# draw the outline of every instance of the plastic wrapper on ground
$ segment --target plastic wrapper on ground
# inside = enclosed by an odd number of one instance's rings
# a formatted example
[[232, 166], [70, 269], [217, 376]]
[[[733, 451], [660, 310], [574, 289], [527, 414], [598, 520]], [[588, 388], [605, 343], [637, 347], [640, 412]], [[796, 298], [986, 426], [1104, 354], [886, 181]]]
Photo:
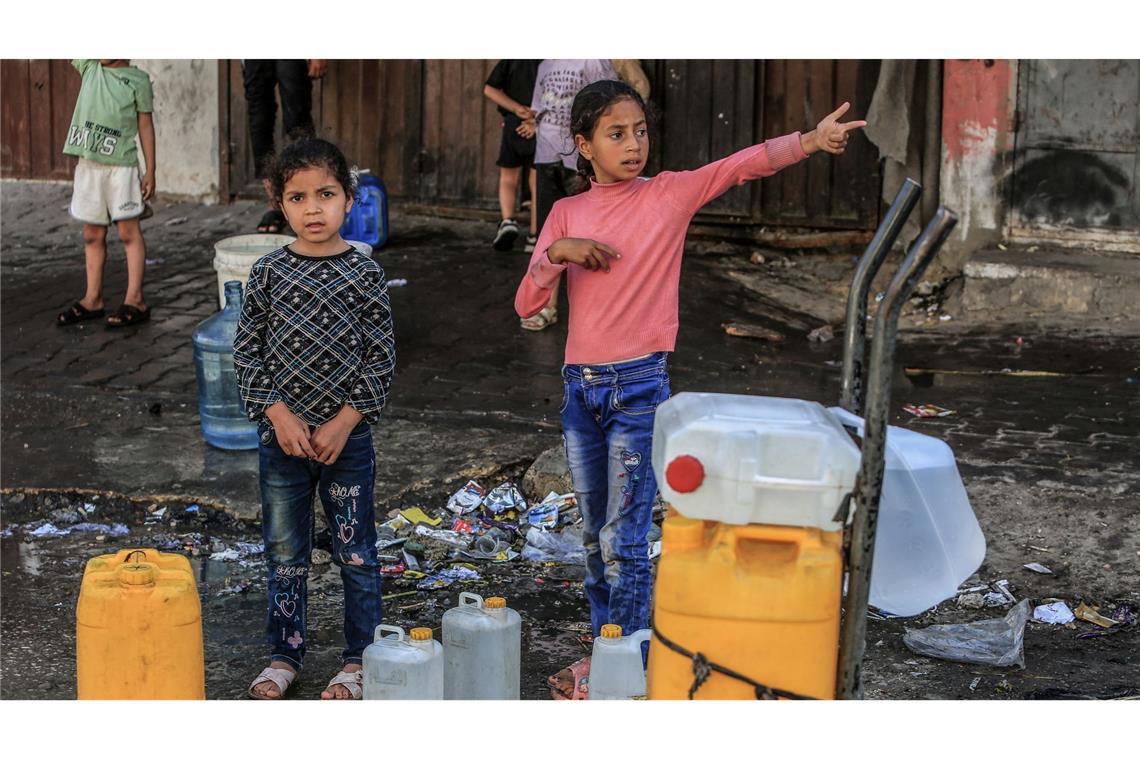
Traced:
[[524, 512], [527, 508], [527, 502], [513, 482], [507, 481], [492, 489], [483, 500], [483, 507], [495, 515], [506, 513], [511, 510], [518, 512]]
[[923, 629], [906, 629], [903, 638], [904, 644], [912, 651], [919, 654], [948, 660], [1004, 667], [1015, 665], [1024, 669], [1023, 643], [1025, 626], [1029, 617], [1029, 600], [1022, 600], [1003, 618], [986, 620], [963, 624], [933, 625]]
[[567, 529], [559, 533], [552, 533], [537, 529], [531, 529], [526, 536], [526, 544], [521, 552], [524, 560], [540, 562], [557, 562], [565, 564], [585, 564], [586, 552], [580, 531]]

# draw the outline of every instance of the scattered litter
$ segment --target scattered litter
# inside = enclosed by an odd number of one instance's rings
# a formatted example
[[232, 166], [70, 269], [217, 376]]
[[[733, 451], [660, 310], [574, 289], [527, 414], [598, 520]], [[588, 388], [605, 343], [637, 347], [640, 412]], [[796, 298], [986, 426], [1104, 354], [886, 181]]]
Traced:
[[441, 524], [442, 518], [433, 518], [424, 512], [422, 508], [418, 507], [413, 507], [401, 511], [399, 515], [411, 524], [416, 525], [423, 523], [435, 527]]
[[56, 528], [52, 523], [45, 523], [31, 532], [31, 536], [39, 538], [44, 537], [52, 537], [66, 535], [68, 531]]
[[545, 501], [530, 509], [527, 515], [527, 520], [530, 525], [544, 530], [553, 528], [557, 526], [559, 518], [559, 508], [557, 502]]
[[165, 258], [160, 257], [158, 258], [149, 258], [145, 259], [146, 266], [153, 266], [161, 264], [165, 262]]
[[492, 489], [483, 500], [483, 506], [492, 513], [497, 515], [506, 513], [511, 510], [521, 512], [527, 510], [527, 502], [513, 482], [507, 481]]
[[173, 226], [180, 225], [188, 221], [188, 217], [180, 216], [182, 217], [175, 217], [163, 223], [167, 226]]
[[398, 513], [396, 516], [383, 523], [378, 527], [382, 530], [386, 530], [392, 532], [393, 534], [397, 532], [402, 528], [412, 524], [409, 520]]
[[961, 608], [972, 609], [980, 609], [985, 606], [983, 594], [979, 593], [968, 593], [959, 595], [956, 600], [957, 606]]
[[[159, 509], [154, 509], [146, 516], [144, 523], [147, 524], [152, 524], [161, 522], [165, 516], [168, 508], [166, 506]], [[156, 505], [152, 505], [152, 507], [156, 507]]]
[[416, 526], [415, 533], [426, 538], [461, 548], [467, 548], [470, 544], [470, 536], [455, 531], [447, 530], [435, 530], [427, 527], [421, 524]]
[[1065, 625], [1073, 621], [1075, 617], [1072, 611], [1066, 603], [1062, 601], [1059, 601], [1037, 606], [1034, 610], [1033, 615], [1033, 620], [1053, 625]]
[[753, 264], [762, 265], [766, 263], [766, 259], [764, 255], [758, 251], [751, 253], [750, 260]]
[[957, 411], [943, 408], [939, 406], [931, 404], [926, 404], [918, 405], [908, 404], [903, 406], [903, 411], [907, 412], [919, 418], [935, 418], [955, 415]]
[[450, 530], [461, 533], [473, 533], [477, 532], [477, 529], [473, 523], [460, 517], [456, 517], [453, 521]]
[[4, 528], [0, 533], [0, 537], [5, 538], [13, 537], [13, 532], [12, 528]]
[[810, 331], [807, 336], [808, 340], [812, 342], [828, 342], [834, 338], [834, 329], [829, 325], [824, 325]]
[[1104, 628], [1110, 628], [1118, 624], [1119, 621], [1106, 617], [1100, 614], [1097, 608], [1091, 607], [1083, 602], [1075, 610], [1075, 616], [1080, 619], [1094, 624]]
[[240, 594], [248, 591], [252, 584], [252, 580], [243, 578], [231, 586], [228, 582], [216, 595], [217, 597]]
[[448, 587], [455, 581], [473, 581], [481, 579], [480, 573], [473, 569], [460, 565], [448, 568], [431, 575], [417, 583], [417, 589], [424, 590], [434, 590]]
[[235, 549], [227, 549], [223, 551], [215, 553], [211, 553], [210, 558], [211, 560], [224, 561], [235, 561], [240, 559], [240, 553]]
[[567, 564], [585, 564], [586, 553], [580, 532], [572, 529], [566, 529], [561, 534], [532, 529], [526, 534], [526, 543], [522, 551], [523, 559], [541, 562], [551, 561]]
[[70, 527], [67, 531], [63, 531], [61, 535], [70, 531], [98, 533], [115, 537], [122, 537], [128, 535], [130, 531], [126, 525], [120, 523], [116, 523], [109, 525], [96, 523], [84, 522]]
[[1013, 593], [1009, 589], [1009, 581], [1005, 579], [997, 580], [993, 585], [1000, 595], [1001, 593], [1009, 603], [1013, 604], [1017, 602], [1017, 600]]
[[984, 595], [983, 600], [983, 606], [987, 608], [1004, 607], [1011, 603], [1005, 595], [997, 592], [989, 592]]
[[191, 504], [185, 508], [184, 512], [190, 514], [194, 514], [199, 512], [200, 508], [199, 504]]
[[974, 678], [971, 682], [969, 688], [971, 691], [975, 691], [981, 680], [981, 676]]
[[1043, 574], [1053, 574], [1051, 570], [1047, 567], [1038, 563], [1034, 562], [1025, 564], [1024, 563], [1023, 567], [1036, 573]]
[[952, 316], [949, 314], [942, 314], [939, 316], [939, 320], [944, 322], [952, 320]]
[[400, 287], [406, 286], [408, 282], [406, 278], [397, 278], [395, 279], [391, 279], [387, 281], [387, 285], [391, 288]]
[[875, 294], [874, 299], [876, 303], [882, 302], [885, 297], [885, 292], [880, 291]]
[[1111, 635], [1135, 626], [1140, 622], [1140, 616], [1134, 607], [1126, 604], [1121, 604], [1107, 617], [1119, 624], [1107, 629], [1099, 629], [1078, 634], [1076, 638], [1085, 639]]
[[83, 509], [86, 514], [91, 514], [96, 513], [97, 507], [94, 503], [90, 502], [84, 502]]
[[943, 659], [1003, 667], [1014, 665], [1024, 668], [1023, 642], [1029, 607], [1028, 600], [1023, 600], [1002, 618], [963, 624], [932, 625], [922, 629], [906, 629], [903, 638], [904, 644], [915, 653]]
[[486, 493], [485, 489], [472, 479], [450, 497], [446, 507], [457, 514], [465, 514], [477, 510], [481, 504]]
[[784, 341], [786, 336], [782, 333], [778, 331], [758, 325], [739, 322], [728, 322], [722, 323], [722, 327], [728, 336], [759, 339], [775, 343], [779, 343]]
[[648, 554], [649, 559], [653, 559], [657, 557], [661, 554], [662, 548], [662, 542], [659, 540], [651, 543], [649, 547]]
[[260, 543], [240, 542], [235, 542], [235, 547], [243, 559], [248, 557], [260, 555], [264, 553], [264, 545]]

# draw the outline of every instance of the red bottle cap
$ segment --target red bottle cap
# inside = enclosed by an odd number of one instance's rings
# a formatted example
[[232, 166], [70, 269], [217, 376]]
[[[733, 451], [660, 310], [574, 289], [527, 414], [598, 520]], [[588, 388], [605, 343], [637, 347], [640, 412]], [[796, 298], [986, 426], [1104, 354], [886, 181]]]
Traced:
[[688, 493], [694, 491], [702, 484], [705, 475], [703, 466], [697, 458], [689, 455], [682, 455], [672, 460], [666, 468], [666, 481], [672, 489], [680, 493]]

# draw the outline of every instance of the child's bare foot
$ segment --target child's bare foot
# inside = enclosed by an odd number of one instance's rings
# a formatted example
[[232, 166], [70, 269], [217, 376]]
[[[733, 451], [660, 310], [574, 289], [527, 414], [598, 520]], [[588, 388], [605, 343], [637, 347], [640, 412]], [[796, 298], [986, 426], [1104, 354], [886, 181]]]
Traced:
[[[252, 696], [263, 699], [277, 699], [282, 695], [283, 691], [276, 682], [267, 678], [259, 683], [256, 678], [254, 683], [249, 690]], [[283, 676], [284, 684], [284, 689], [287, 689], [295, 676], [297, 671], [293, 666], [286, 662], [277, 660], [273, 660], [270, 664], [269, 668], [284, 670], [293, 675], [285, 680]]]
[[346, 663], [321, 694], [321, 699], [362, 699], [362, 665], [354, 663]]
[[585, 699], [588, 692], [588, 684], [590, 665], [590, 657], [585, 657], [564, 668], [546, 680], [551, 690], [551, 696], [555, 699]]

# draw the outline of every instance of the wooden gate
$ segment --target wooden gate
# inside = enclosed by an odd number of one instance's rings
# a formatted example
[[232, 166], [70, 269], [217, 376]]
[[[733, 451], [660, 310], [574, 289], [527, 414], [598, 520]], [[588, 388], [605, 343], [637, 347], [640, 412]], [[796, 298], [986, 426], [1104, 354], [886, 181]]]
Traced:
[[3, 59], [0, 63], [0, 90], [3, 94], [3, 106], [0, 112], [0, 172], [5, 178], [71, 180], [76, 159], [62, 153], [81, 82], [79, 74], [67, 60], [51, 60]]

